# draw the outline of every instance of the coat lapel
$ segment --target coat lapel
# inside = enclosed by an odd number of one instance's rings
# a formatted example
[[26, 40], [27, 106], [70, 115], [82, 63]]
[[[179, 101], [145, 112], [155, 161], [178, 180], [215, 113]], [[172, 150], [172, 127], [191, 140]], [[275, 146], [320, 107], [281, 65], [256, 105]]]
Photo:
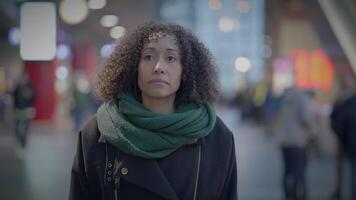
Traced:
[[[128, 155], [122, 152], [120, 152], [118, 156], [118, 161], [123, 163], [122, 164], [119, 170], [119, 174], [121, 178], [132, 183], [144, 188], [157, 194], [167, 199], [174, 200], [179, 200], [177, 195], [166, 178], [164, 174], [156, 160], [152, 159], [147, 159], [139, 157], [133, 156]], [[127, 168], [127, 174], [121, 172], [123, 168]]]

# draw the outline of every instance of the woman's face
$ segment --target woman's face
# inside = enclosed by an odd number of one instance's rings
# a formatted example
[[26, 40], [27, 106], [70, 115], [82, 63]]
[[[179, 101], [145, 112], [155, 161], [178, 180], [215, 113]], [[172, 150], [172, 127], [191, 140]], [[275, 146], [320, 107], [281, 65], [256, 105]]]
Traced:
[[180, 86], [182, 70], [182, 66], [181, 61], [179, 48], [177, 46], [176, 41], [174, 36], [168, 35], [160, 36], [155, 39], [151, 39], [149, 43], [145, 45], [141, 53], [141, 56], [138, 68], [138, 85], [141, 91], [142, 98], [157, 99], [166, 99], [175, 98], [176, 93]]

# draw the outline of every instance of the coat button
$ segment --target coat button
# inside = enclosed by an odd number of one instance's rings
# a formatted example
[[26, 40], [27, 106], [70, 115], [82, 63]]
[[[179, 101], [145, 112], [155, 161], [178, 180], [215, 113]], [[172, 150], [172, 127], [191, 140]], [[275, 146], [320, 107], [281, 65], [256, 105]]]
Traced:
[[123, 175], [127, 175], [128, 173], [128, 169], [126, 167], [122, 167], [124, 168], [121, 168], [121, 174]]

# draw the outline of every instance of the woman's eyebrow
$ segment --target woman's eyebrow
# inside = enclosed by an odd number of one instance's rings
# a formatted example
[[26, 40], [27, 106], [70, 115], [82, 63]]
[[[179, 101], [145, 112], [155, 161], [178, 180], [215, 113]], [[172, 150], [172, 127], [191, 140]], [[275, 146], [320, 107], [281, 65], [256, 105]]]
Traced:
[[151, 47], [147, 47], [143, 49], [144, 51], [147, 50], [152, 50], [152, 51], [156, 49]]
[[[179, 53], [179, 49], [173, 48], [167, 48], [166, 51], [170, 52], [174, 52]], [[147, 47], [142, 50], [144, 51], [155, 51], [156, 49], [152, 47]]]
[[179, 52], [179, 50], [174, 48], [168, 48], [165, 50], [170, 51]]
[[179, 55], [180, 54], [180, 50], [179, 49], [175, 49], [169, 48], [167, 49], [166, 49], [168, 53], [174, 53]]

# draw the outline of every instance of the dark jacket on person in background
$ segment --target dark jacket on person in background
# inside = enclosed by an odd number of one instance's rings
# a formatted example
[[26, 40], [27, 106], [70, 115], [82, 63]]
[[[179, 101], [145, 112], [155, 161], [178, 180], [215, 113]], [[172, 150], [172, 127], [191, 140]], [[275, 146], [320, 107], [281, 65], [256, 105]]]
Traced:
[[336, 134], [343, 148], [347, 155], [351, 157], [356, 158], [356, 95], [351, 96], [338, 105], [334, 107], [334, 109], [331, 115], [331, 126], [333, 130]]
[[33, 85], [29, 83], [25, 83], [27, 84], [21, 84], [16, 87], [14, 93], [14, 104], [15, 108], [20, 109], [25, 109], [33, 106], [35, 99], [36, 93], [35, 89]]
[[77, 151], [74, 161], [71, 174], [71, 182], [69, 200], [112, 200], [116, 199], [127, 200], [158, 200], [162, 199], [175, 200], [195, 199], [204, 200], [237, 200], [237, 172], [235, 152], [235, 146], [233, 136], [230, 131], [218, 117], [214, 128], [211, 133], [194, 144], [183, 146], [171, 154], [161, 159], [147, 159], [130, 155], [115, 149], [109, 144], [101, 141], [99, 142], [100, 133], [97, 126], [96, 118], [92, 118], [80, 132], [78, 140]]

